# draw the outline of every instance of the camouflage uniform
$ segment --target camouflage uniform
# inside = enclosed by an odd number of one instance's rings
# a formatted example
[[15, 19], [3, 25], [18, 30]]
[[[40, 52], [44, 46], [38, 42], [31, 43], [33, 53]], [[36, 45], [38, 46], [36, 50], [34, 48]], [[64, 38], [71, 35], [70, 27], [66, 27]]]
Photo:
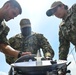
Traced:
[[[37, 53], [37, 49], [38, 51], [41, 47], [42, 48], [44, 55], [45, 57], [45, 55], [48, 51], [51, 55], [51, 58], [53, 58], [54, 54], [54, 52], [52, 48], [47, 40], [42, 34], [34, 33], [33, 33], [25, 38], [20, 34], [22, 33], [18, 34], [14, 37], [11, 37], [9, 40], [11, 46], [17, 50], [25, 51], [29, 51], [33, 54], [36, 54]], [[7, 63], [11, 64], [12, 63], [17, 59], [12, 57], [7, 56], [7, 57], [6, 59]]]
[[9, 44], [7, 38], [6, 37], [9, 31], [9, 27], [5, 25], [7, 24], [4, 23], [4, 21], [0, 21], [0, 45], [1, 43], [8, 44]]
[[59, 50], [59, 59], [66, 60], [67, 59], [68, 51], [69, 53], [70, 42], [74, 45], [76, 46], [76, 4], [74, 4], [68, 11], [68, 15], [64, 18], [63, 19], [61, 24], [60, 25], [59, 38], [60, 43]]

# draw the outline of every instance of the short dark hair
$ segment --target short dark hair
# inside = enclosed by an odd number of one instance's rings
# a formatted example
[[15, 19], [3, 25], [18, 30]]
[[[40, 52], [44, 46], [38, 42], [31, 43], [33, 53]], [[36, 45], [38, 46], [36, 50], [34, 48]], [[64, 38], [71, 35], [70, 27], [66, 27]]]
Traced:
[[68, 6], [66, 5], [64, 5], [64, 7], [67, 11], [68, 10]]
[[16, 7], [19, 9], [19, 13], [21, 14], [22, 13], [22, 9], [19, 3], [15, 0], [10, 0], [8, 1], [4, 4], [4, 5], [8, 3], [12, 4], [11, 5], [11, 6]]
[[[64, 4], [63, 5], [64, 5], [64, 9], [67, 10], [68, 10], [68, 6]], [[61, 8], [62, 4], [59, 5]]]
[[61, 4], [57, 6], [60, 7], [63, 5], [64, 5], [64, 9], [67, 10], [68, 10], [68, 6], [63, 4]]

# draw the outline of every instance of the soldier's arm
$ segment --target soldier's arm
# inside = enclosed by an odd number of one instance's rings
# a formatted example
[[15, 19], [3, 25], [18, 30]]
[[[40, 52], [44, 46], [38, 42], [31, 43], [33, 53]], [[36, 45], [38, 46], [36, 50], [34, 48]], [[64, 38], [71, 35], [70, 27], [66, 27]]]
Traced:
[[[7, 25], [3, 22], [2, 21], [2, 26], [3, 30], [1, 35], [0, 38], [0, 47], [2, 52], [6, 54], [10, 54], [8, 55], [12, 54], [13, 55], [16, 53], [13, 54], [14, 50], [14, 49], [9, 46], [9, 40], [8, 42], [7, 37], [9, 30], [10, 30], [8, 26], [5, 26]], [[12, 48], [13, 51], [11, 51]], [[17, 57], [17, 54], [16, 55]]]
[[[13, 63], [14, 63], [17, 58], [6, 55], [5, 54], [6, 58], [5, 56], [6, 61], [9, 65]], [[15, 39], [13, 37], [9, 38], [9, 40], [10, 46], [14, 48], [15, 43]]]
[[9, 44], [9, 40], [8, 42], [7, 37], [9, 30], [10, 30], [8, 26], [6, 26], [6, 25], [3, 21], [2, 24], [3, 29], [2, 33], [0, 37], [0, 47], [3, 53], [16, 57], [18, 56], [19, 51], [15, 51], [15, 49], [13, 49]]
[[47, 56], [51, 58], [51, 60], [54, 56], [54, 51], [51, 46], [47, 39], [41, 34], [38, 34], [37, 39], [38, 37], [39, 44], [43, 51], [45, 58]]
[[9, 45], [5, 44], [1, 43], [3, 44], [0, 44], [0, 48], [1, 48], [3, 53], [11, 56], [18, 57], [18, 54], [21, 52], [14, 49]]
[[6, 44], [10, 44], [9, 43], [7, 39], [7, 36], [10, 29], [9, 28], [9, 27], [4, 24], [5, 25], [2, 25], [3, 30], [0, 36], [0, 45], [2, 43]]
[[61, 31], [59, 31], [59, 43], [60, 41], [59, 50], [59, 59], [62, 60], [67, 60], [67, 56], [69, 51], [70, 43], [69, 41], [64, 38]]

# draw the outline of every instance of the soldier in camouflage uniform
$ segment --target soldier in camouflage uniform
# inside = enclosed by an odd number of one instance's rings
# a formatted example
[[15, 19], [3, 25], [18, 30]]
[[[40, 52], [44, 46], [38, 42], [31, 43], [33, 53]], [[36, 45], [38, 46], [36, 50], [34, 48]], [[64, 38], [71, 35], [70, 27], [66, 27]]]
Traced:
[[[9, 41], [11, 46], [17, 50], [26, 51], [33, 53], [31, 54], [36, 54], [37, 52], [38, 49], [39, 51], [40, 47], [43, 51], [45, 57], [48, 56], [52, 59], [54, 55], [54, 52], [52, 48], [47, 40], [43, 35], [44, 34], [35, 33], [31, 31], [31, 24], [29, 19], [22, 19], [20, 22], [21, 33], [16, 35], [15, 36], [10, 38]], [[6, 57], [7, 64], [8, 63], [10, 64], [13, 63], [16, 59], [12, 57]]]
[[30, 52], [23, 52], [23, 53], [19, 51], [17, 51], [10, 46], [6, 37], [7, 37], [9, 30], [8, 25], [7, 27], [3, 20], [8, 21], [12, 19], [22, 13], [22, 11], [21, 7], [17, 1], [13, 0], [10, 0], [6, 2], [5, 3], [0, 9], [0, 51], [6, 54], [17, 58], [18, 57], [22, 56], [20, 55], [30, 54]]
[[67, 56], [69, 51], [70, 43], [72, 43], [75, 47], [76, 45], [76, 4], [74, 4], [68, 11], [68, 6], [64, 4], [60, 1], [56, 1], [51, 5], [51, 9], [50, 9], [46, 12], [47, 16], [55, 15], [57, 18], [61, 18], [62, 20], [62, 21], [59, 27], [60, 28], [59, 33], [59, 40], [60, 44], [59, 49], [59, 59], [66, 60], [67, 60]]

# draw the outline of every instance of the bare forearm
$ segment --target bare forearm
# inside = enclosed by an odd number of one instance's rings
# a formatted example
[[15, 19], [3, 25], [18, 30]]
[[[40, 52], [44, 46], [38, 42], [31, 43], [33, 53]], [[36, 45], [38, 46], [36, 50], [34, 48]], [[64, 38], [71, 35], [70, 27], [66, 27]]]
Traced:
[[2, 49], [2, 52], [6, 54], [11, 56], [18, 57], [18, 53], [20, 52], [14, 49], [10, 46], [5, 44], [0, 44], [0, 48]]

